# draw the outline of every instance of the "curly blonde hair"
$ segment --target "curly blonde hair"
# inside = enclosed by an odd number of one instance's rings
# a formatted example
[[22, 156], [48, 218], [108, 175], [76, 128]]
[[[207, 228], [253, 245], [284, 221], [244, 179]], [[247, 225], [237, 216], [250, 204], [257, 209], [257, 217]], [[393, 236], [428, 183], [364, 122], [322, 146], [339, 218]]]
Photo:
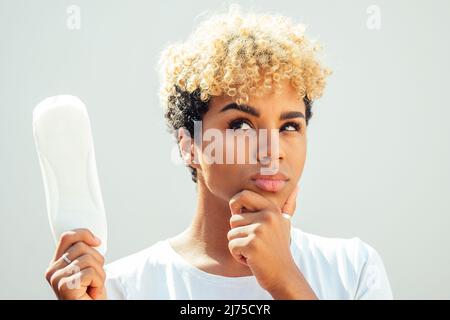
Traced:
[[[239, 5], [233, 4], [225, 14], [216, 14], [201, 22], [184, 43], [173, 43], [162, 51], [159, 62], [162, 84], [160, 92], [161, 103], [165, 108], [165, 115], [170, 130], [174, 131], [183, 127], [193, 134], [194, 121], [200, 121], [208, 109], [208, 102], [212, 96], [228, 95], [238, 104], [247, 104], [251, 95], [259, 97], [271, 90], [278, 91], [283, 80], [288, 79], [306, 105], [306, 123], [312, 115], [311, 106], [313, 101], [322, 95], [327, 76], [332, 72], [318, 61], [316, 53], [320, 48], [317, 43], [306, 38], [304, 34], [304, 25], [294, 24], [290, 18], [284, 16], [250, 13], [243, 15]], [[195, 170], [192, 174], [194, 182], [196, 178]]]

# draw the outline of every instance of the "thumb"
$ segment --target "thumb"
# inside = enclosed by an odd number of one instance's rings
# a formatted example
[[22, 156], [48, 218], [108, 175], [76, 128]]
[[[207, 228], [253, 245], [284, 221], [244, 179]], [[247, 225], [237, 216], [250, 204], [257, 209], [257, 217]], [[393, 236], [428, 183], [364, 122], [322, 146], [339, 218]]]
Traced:
[[296, 200], [299, 188], [298, 185], [297, 185], [289, 196], [284, 205], [282, 209], [282, 213], [286, 213], [290, 215], [292, 217], [295, 211], [296, 207]]

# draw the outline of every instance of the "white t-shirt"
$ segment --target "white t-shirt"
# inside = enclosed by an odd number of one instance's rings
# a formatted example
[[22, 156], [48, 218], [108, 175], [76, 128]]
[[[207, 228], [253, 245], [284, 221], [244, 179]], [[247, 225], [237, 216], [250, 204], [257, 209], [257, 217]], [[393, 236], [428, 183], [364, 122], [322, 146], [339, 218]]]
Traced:
[[[227, 277], [208, 273], [193, 266], [173, 249], [167, 239], [157, 242], [148, 248], [104, 266], [107, 274], [106, 285], [108, 299], [195, 299], [222, 300], [273, 299], [271, 295], [258, 284], [255, 276], [233, 277]], [[310, 234], [292, 226], [290, 250], [298, 267], [319, 299], [393, 299], [391, 288], [382, 260], [375, 249], [356, 237], [350, 239], [328, 238]]]

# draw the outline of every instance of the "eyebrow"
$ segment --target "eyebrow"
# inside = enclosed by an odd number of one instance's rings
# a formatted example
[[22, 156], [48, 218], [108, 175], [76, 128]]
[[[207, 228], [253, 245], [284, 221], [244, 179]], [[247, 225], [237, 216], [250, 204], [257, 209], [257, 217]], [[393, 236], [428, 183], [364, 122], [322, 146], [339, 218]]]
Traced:
[[296, 118], [305, 118], [304, 114], [302, 112], [294, 111], [289, 111], [291, 112], [286, 112], [281, 114], [280, 119], [280, 120], [284, 120]]
[[[246, 113], [259, 118], [260, 114], [256, 109], [256, 108], [249, 105], [247, 105], [243, 104], [239, 105], [236, 103], [230, 103], [223, 107], [220, 112], [223, 112], [229, 110], [237, 110]], [[304, 114], [302, 112], [294, 111], [291, 111], [283, 113], [280, 116], [280, 120], [284, 120], [296, 118], [305, 118]]]
[[247, 105], [239, 105], [236, 103], [230, 103], [223, 107], [220, 112], [223, 112], [228, 110], [232, 110], [232, 109], [247, 113], [259, 118], [260, 114], [254, 107]]

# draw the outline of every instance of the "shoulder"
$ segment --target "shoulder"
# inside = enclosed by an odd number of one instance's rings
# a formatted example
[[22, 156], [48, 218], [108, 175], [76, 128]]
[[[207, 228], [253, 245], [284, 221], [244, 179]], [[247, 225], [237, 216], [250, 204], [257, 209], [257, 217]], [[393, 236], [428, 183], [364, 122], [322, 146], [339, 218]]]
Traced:
[[292, 233], [292, 238], [295, 243], [296, 253], [302, 266], [312, 279], [313, 282], [317, 282], [318, 286], [323, 288], [323, 280], [317, 280], [314, 278], [327, 279], [328, 283], [333, 283], [333, 288], [338, 288], [343, 292], [345, 291], [347, 298], [358, 299], [392, 299], [392, 293], [383, 262], [377, 250], [372, 246], [358, 237], [345, 238], [327, 237], [317, 235], [305, 232], [297, 228], [293, 228]]
[[309, 252], [312, 254], [320, 255], [327, 258], [327, 260], [342, 259], [348, 260], [350, 262], [356, 262], [359, 260], [366, 260], [370, 254], [375, 249], [358, 237], [346, 238], [330, 237], [326, 237], [306, 232], [300, 229], [293, 227], [292, 234], [292, 238], [298, 248], [304, 251]]

